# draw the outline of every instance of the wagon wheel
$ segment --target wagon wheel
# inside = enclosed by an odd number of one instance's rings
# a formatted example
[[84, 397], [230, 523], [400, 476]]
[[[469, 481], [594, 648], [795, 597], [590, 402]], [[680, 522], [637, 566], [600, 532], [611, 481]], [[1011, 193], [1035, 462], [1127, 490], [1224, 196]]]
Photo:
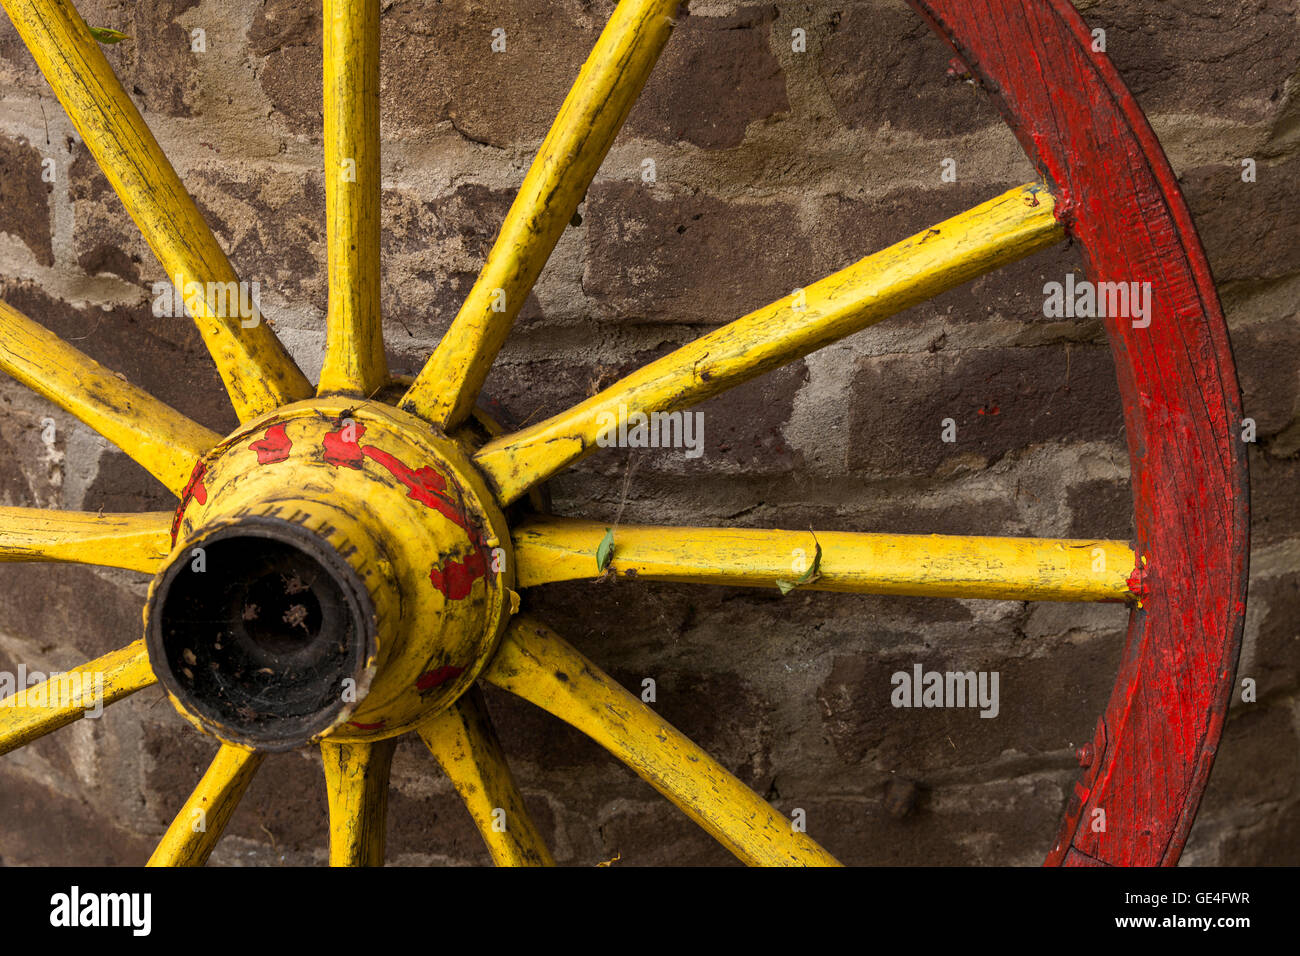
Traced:
[[[771, 587], [792, 576], [790, 555], [812, 543], [802, 532], [621, 526], [610, 557], [597, 523], [506, 510], [555, 473], [593, 451], [611, 413], [680, 410], [937, 294], [1068, 237], [1080, 243], [1089, 280], [1153, 284], [1149, 324], [1107, 317], [1130, 445], [1137, 536], [1135, 542], [817, 533], [820, 560], [791, 584], [834, 591], [1028, 600], [1129, 602], [1127, 649], [1048, 863], [1173, 864], [1192, 821], [1222, 729], [1243, 622], [1247, 529], [1245, 457], [1234, 436], [1240, 401], [1223, 318], [1200, 245], [1171, 171], [1143, 115], [1067, 0], [913, 0], [997, 101], [1043, 179], [1006, 193], [703, 336], [549, 420], [481, 443], [467, 423], [486, 374], [531, 286], [578, 204], [672, 29], [673, 0], [622, 0], [606, 27], [525, 179], [484, 267], [449, 331], [409, 389], [391, 389], [379, 317], [378, 0], [324, 0], [324, 100], [329, 276], [326, 359], [315, 392], [266, 325], [220, 306], [207, 283], [235, 282], [233, 269], [68, 0], [2, 0], [37, 62], [169, 276], [175, 275], [243, 424], [223, 439], [135, 388], [7, 306], [0, 306], [0, 367], [119, 445], [181, 499], [176, 513], [109, 515], [3, 508], [0, 550], [6, 560], [68, 561], [156, 572], [145, 609], [145, 637], [72, 673], [104, 676], [104, 703], [160, 681], [183, 717], [223, 743], [149, 862], [161, 865], [204, 862], [265, 753], [318, 743], [328, 781], [331, 864], [382, 863], [388, 766], [397, 734], [417, 731], [461, 794], [498, 864], [551, 862], [509, 773], [474, 681], [483, 680], [521, 696], [592, 736], [746, 863], [833, 863], [821, 847], [541, 623], [518, 614], [517, 588], [594, 576], [599, 550], [614, 574], [642, 579]], [[80, 718], [89, 704], [66, 687], [38, 685], [0, 707], [0, 753]]]

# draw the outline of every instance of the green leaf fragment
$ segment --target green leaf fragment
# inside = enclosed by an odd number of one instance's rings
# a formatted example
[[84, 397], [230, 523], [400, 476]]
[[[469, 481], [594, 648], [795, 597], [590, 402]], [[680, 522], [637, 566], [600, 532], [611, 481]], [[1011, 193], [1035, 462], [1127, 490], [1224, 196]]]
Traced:
[[89, 31], [94, 39], [103, 44], [116, 44], [131, 37], [126, 34], [110, 28], [88, 27]]
[[614, 540], [613, 529], [607, 528], [603, 537], [596, 551], [596, 558], [598, 567], [598, 571], [603, 572], [607, 569], [612, 559]]
[[808, 569], [793, 582], [778, 579], [775, 583], [783, 596], [787, 595], [798, 586], [812, 583], [820, 578], [820, 563], [822, 555], [822, 550], [814, 535], [815, 552], [813, 560]]
[[822, 555], [822, 550], [814, 535], [814, 541], [815, 549], [814, 558], [808, 570], [798, 579], [797, 583], [802, 584], [810, 583], [816, 580], [820, 577], [820, 563]]

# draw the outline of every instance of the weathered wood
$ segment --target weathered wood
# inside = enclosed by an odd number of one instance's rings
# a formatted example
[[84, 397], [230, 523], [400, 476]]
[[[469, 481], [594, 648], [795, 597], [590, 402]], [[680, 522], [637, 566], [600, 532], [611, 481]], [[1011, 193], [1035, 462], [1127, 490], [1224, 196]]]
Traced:
[[0, 562], [43, 561], [78, 563], [153, 573], [160, 569], [171, 549], [170, 532], [173, 516], [168, 512], [108, 514], [11, 507], [0, 507]]
[[[310, 396], [310, 385], [255, 308], [248, 317], [217, 307], [212, 286], [237, 287], [238, 277], [195, 204], [134, 105], [114, 75], [104, 55], [70, 0], [2, 0], [5, 10], [79, 133], [167, 274], [178, 281], [177, 293], [196, 306], [191, 312], [241, 420], [247, 421], [288, 402]], [[190, 283], [198, 283], [203, 291], [191, 297]]]
[[329, 863], [335, 867], [383, 866], [385, 853], [387, 809], [390, 767], [397, 738], [393, 737], [370, 743], [334, 743], [326, 739], [320, 745], [329, 809], [330, 840]]
[[481, 835], [494, 862], [500, 866], [553, 866], [554, 861], [527, 809], [496, 736], [480, 690], [474, 685], [453, 705], [420, 726], [419, 734], [456, 789]]
[[317, 394], [345, 393], [368, 398], [388, 382], [380, 309], [380, 267], [379, 0], [326, 0], [324, 7], [324, 141], [329, 298], [326, 351]]
[[659, 791], [733, 854], [748, 865], [799, 865], [828, 866], [839, 865], [829, 853], [680, 732], [600, 670], [548, 628], [533, 619], [518, 617], [512, 622], [499, 651], [484, 678], [553, 714], [592, 738]]
[[[778, 587], [780, 582], [812, 590], [941, 597], [1060, 601], [1127, 601], [1133, 596], [1127, 583], [1135, 568], [1133, 551], [1123, 542], [1111, 541], [941, 535], [912, 535], [619, 525], [614, 532], [614, 551], [608, 569], [624, 578], [737, 586]], [[512, 530], [519, 587], [595, 577], [600, 573], [595, 555], [608, 526], [601, 522], [538, 516]]]
[[78, 418], [136, 461], [176, 495], [180, 496], [199, 458], [219, 442], [221, 437], [126, 381], [7, 304], [0, 301], [0, 370]]
[[156, 682], [148, 660], [144, 641], [140, 640], [36, 685], [21, 689], [0, 701], [0, 754], [4, 754], [79, 719], [102, 706], [106, 706]]
[[536, 279], [573, 216], [669, 38], [679, 0], [622, 0], [615, 10], [565, 100], [510, 209], [484, 265], [452, 325], [402, 400], [401, 407], [448, 430], [468, 419], [486, 377]]
[[792, 294], [736, 320], [643, 367], [589, 399], [538, 424], [489, 442], [474, 457], [505, 504], [595, 449], [607, 416], [682, 409], [805, 355], [916, 304], [1062, 240], [1063, 232], [1053, 215], [1053, 198], [1040, 185], [1027, 183], [863, 259], [808, 286], [801, 295]]
[[1246, 450], [1239, 438], [1241, 404], [1227, 332], [1209, 269], [1174, 174], [1144, 116], [1106, 55], [1092, 52], [1090, 31], [1068, 0], [911, 0], [989, 91], [1058, 198], [1057, 215], [1081, 247], [1087, 277], [1094, 282], [1151, 282], [1153, 309], [1145, 328], [1114, 314], [1105, 319], [1117, 369], [1130, 451], [1140, 572], [1135, 583], [1143, 599], [1131, 618], [1127, 646], [1109, 704], [1096, 729], [1088, 767], [1076, 785], [1048, 862], [1058, 864], [1173, 865], [1177, 860], [1194, 817], [1221, 734], [1242, 634], [1248, 553], [1248, 492]]
[[172, 866], [201, 866], [205, 864], [266, 754], [223, 743], [213, 761], [171, 824], [147, 863], [149, 867]]
[[[1134, 600], [1125, 657], [1048, 860], [1049, 864], [1174, 864], [1187, 836], [1221, 735], [1244, 618], [1248, 533], [1245, 447], [1238, 439], [1240, 397], [1221, 308], [1177, 181], [1140, 109], [1068, 0], [911, 0], [997, 100], [1044, 180], [1005, 194], [701, 338], [549, 421], [491, 441], [474, 458], [504, 505], [593, 449], [607, 413], [681, 409], [1068, 235], [1079, 242], [1090, 282], [1151, 284], [1153, 309], [1137, 324], [1121, 313], [1105, 316], [1125, 407], [1137, 525], [1136, 543], [924, 537], [827, 534], [815, 545], [825, 565], [798, 586], [988, 597]], [[488, 845], [502, 862], [550, 862], [505, 767], [475, 690], [455, 701], [477, 673], [571, 723], [607, 748], [747, 863], [831, 863], [831, 856], [708, 756], [541, 624], [517, 618], [488, 663], [515, 571], [503, 541], [504, 573], [487, 562], [506, 531], [476, 471], [456, 454], [432, 455], [487, 503], [490, 538], [442, 490], [449, 477], [376, 445], [393, 411], [362, 414], [374, 430], [365, 447], [339, 435], [356, 410], [340, 399], [315, 408], [312, 459], [330, 501], [350, 486], [356, 514], [370, 501], [370, 462], [402, 505], [376, 509], [388, 529], [434, 520], [407, 499], [452, 520], [463, 565], [429, 568], [425, 558], [448, 548], [408, 546], [418, 595], [427, 580], [454, 605], [493, 572], [488, 620], [395, 609], [387, 618], [413, 628], [437, 617], [446, 634], [485, 638], [460, 655], [419, 643], [387, 698], [373, 694], [322, 750], [330, 796], [333, 863], [381, 863], [387, 771], [393, 745], [383, 721], [420, 729], [481, 825], [499, 808], [523, 828]], [[675, 0], [624, 0], [609, 23], [551, 131], [451, 332], [403, 399], [403, 407], [441, 427], [462, 423], [518, 310], [605, 154], [670, 31]], [[325, 95], [331, 308], [322, 391], [368, 396], [386, 382], [378, 307], [378, 0], [326, 0]], [[229, 263], [69, 0], [0, 0], [145, 238], [178, 285], [236, 282]], [[183, 498], [174, 529], [205, 506], [203, 456], [218, 439], [0, 303], [0, 367], [106, 435]], [[704, 545], [661, 529], [624, 527], [614, 541], [610, 568], [650, 578], [772, 585], [802, 532], [685, 530]], [[0, 560], [79, 560], [151, 570], [166, 551], [161, 516], [89, 516], [0, 508]], [[310, 386], [261, 319], [247, 325], [201, 296], [190, 307], [243, 421], [307, 396]], [[263, 757], [225, 743], [149, 863], [196, 864], [206, 860]], [[540, 519], [515, 531], [522, 585], [595, 574], [601, 525]], [[85, 693], [51, 704], [54, 681], [15, 694], [0, 707], [0, 754], [85, 715]], [[141, 641], [74, 670], [95, 677], [95, 698], [107, 704], [155, 681]], [[261, 470], [290, 461], [289, 418], [237, 438]], [[240, 463], [219, 477], [227, 487], [277, 481]], [[1072, 552], [1100, 548], [1111, 568], [1090, 579]]]

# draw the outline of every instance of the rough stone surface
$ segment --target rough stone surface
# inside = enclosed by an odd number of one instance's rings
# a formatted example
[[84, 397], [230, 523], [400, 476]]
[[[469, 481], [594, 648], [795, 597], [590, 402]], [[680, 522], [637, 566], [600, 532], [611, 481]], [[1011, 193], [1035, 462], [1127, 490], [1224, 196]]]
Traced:
[[683, 16], [626, 124], [630, 135], [669, 144], [684, 142], [705, 149], [724, 149], [741, 145], [750, 123], [766, 120], [790, 108], [779, 60], [773, 55], [769, 40], [778, 11], [774, 4], [741, 7], [732, 15], [720, 17]]
[[[517, 426], [553, 415], [702, 334], [1035, 176], [983, 92], [949, 69], [950, 52], [897, 0], [852, 0], [836, 4], [694, 0], [680, 11], [674, 36], [532, 294], [487, 384], [495, 414]], [[1047, 848], [1121, 656], [1124, 607], [944, 600], [582, 581], [529, 590], [522, 602], [636, 695], [653, 678], [655, 709], [788, 816], [802, 809], [811, 834], [848, 863], [1037, 864]], [[680, 449], [607, 449], [553, 479], [552, 510], [602, 521], [891, 532], [1129, 538], [1133, 524], [1126, 438], [1105, 331], [1097, 321], [1044, 318], [1043, 286], [1083, 267], [1078, 249], [1063, 245], [976, 280], [703, 404], [704, 455], [688, 460]], [[1144, 106], [1181, 179], [1224, 300], [1254, 443], [1251, 448], [1253, 574], [1237, 696], [1185, 862], [1201, 864], [1295, 863], [1300, 842], [1296, 715], [1300, 712], [1300, 335], [1300, 195], [1300, 33], [1290, 0], [1092, 1], [1078, 3]], [[469, 291], [539, 144], [614, 6], [612, 0], [396, 0], [382, 5], [383, 308], [391, 368], [416, 373]], [[321, 26], [318, 0], [84, 0], [85, 20], [132, 36], [105, 52], [242, 278], [259, 283], [263, 312], [310, 376], [319, 372], [327, 301], [320, 66]], [[5, 18], [0, 21], [0, 297], [115, 371], [218, 432], [235, 422], [192, 321], [153, 314], [154, 284], [167, 278]], [[0, 759], [0, 863], [139, 864], [215, 753], [154, 687]], [[490, 687], [485, 696], [531, 814], [561, 864], [727, 864], [729, 855], [593, 742], [530, 705]], [[0, 505], [114, 511], [171, 510], [175, 500], [139, 466], [51, 403], [0, 379]], [[82, 567], [0, 564], [0, 671], [65, 669], [139, 637], [146, 576]], [[219, 865], [324, 863], [326, 796], [317, 753], [307, 751], [268, 758], [211, 860]], [[393, 761], [388, 860], [413, 865], [486, 865], [488, 856], [455, 792], [418, 740], [402, 740]], [[999, 712], [892, 707], [893, 674], [923, 669], [999, 673]]]
[[0, 136], [0, 176], [6, 184], [4, 208], [0, 210], [0, 232], [7, 233], [22, 240], [41, 266], [53, 266], [52, 233], [48, 196], [53, 190], [52, 184], [43, 180], [42, 174], [45, 170], [40, 152], [23, 138], [11, 139]]

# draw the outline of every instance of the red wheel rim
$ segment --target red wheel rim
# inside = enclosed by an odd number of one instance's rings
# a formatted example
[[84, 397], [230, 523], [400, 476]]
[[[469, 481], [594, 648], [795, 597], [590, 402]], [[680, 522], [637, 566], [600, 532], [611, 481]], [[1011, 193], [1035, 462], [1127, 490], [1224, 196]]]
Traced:
[[1231, 696], [1244, 619], [1248, 545], [1247, 455], [1239, 436], [1241, 400], [1224, 319], [1205, 257], [1171, 167], [1138, 105], [1105, 55], [1092, 52], [1092, 34], [1068, 0], [908, 0], [949, 44], [993, 98], [1057, 199], [1057, 216], [1081, 247], [1085, 272], [1090, 280], [1152, 283], [1150, 326], [1135, 329], [1127, 318], [1104, 319], [1115, 362], [1129, 445], [1139, 566], [1132, 583], [1143, 604], [1132, 612], [1118, 677], [1090, 747], [1090, 761], [1074, 787], [1047, 865], [1173, 865], [1181, 852], [1209, 775]]

